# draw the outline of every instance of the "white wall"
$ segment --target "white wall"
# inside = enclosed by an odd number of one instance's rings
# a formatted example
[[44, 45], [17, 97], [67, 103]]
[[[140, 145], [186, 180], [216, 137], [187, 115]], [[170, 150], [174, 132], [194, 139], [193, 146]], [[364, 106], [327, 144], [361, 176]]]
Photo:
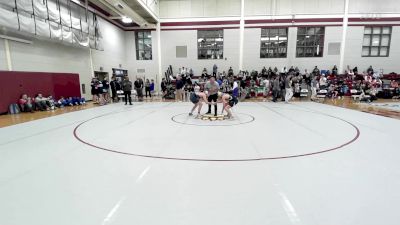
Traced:
[[240, 0], [164, 0], [160, 0], [160, 18], [173, 18], [196, 17], [206, 17], [229, 16], [240, 16]]
[[374, 0], [350, 0], [349, 3], [349, 13], [398, 13], [400, 10], [400, 4], [399, 0], [378, 0], [380, 1]]
[[102, 44], [103, 42], [104, 51], [92, 50], [92, 55], [94, 71], [100, 71], [100, 67], [103, 67], [103, 72], [108, 72], [111, 77], [112, 73], [112, 68], [119, 68], [120, 63], [123, 69], [126, 69], [125, 52], [125, 32], [121, 29], [99, 17], [99, 24], [103, 37]]
[[6, 58], [5, 51], [4, 43], [4, 39], [0, 39], [0, 70], [7, 70]]
[[330, 69], [335, 64], [339, 65], [339, 55], [328, 55], [328, 43], [333, 42], [340, 42], [342, 29], [341, 27], [325, 27], [325, 37], [323, 57], [303, 58], [296, 58], [297, 27], [290, 27], [288, 31], [288, 43], [287, 58], [260, 58], [260, 48], [261, 28], [246, 28], [244, 35], [244, 70], [260, 70], [264, 66], [273, 68], [276, 66], [280, 69], [284, 67], [290, 68], [290, 66], [298, 66], [300, 70], [308, 69], [309, 70], [313, 68], [317, 65], [320, 69]]
[[[146, 77], [146, 79], [153, 79], [156, 81], [158, 73], [158, 58], [157, 43], [158, 39], [156, 30], [151, 32], [152, 40], [152, 60], [136, 60], [135, 32], [131, 31], [129, 32], [125, 32], [125, 51], [126, 67], [128, 71], [130, 77], [136, 79], [136, 77]], [[138, 69], [143, 69], [146, 71], [143, 73], [137, 73]]]
[[344, 0], [275, 0], [245, 0], [245, 16], [268, 15], [280, 15], [303, 14], [318, 14], [339, 13], [343, 13], [344, 9]]
[[392, 37], [391, 39], [389, 57], [361, 57], [362, 51], [362, 44], [364, 29], [364, 27], [361, 26], [349, 27], [349, 32], [347, 33], [345, 55], [344, 63], [345, 69], [348, 64], [352, 68], [357, 65], [360, 72], [361, 71], [366, 70], [371, 64], [374, 69], [384, 69], [384, 73], [396, 72], [400, 74], [400, 43], [396, 40], [399, 40], [400, 34], [400, 27], [396, 26], [392, 27]]
[[[215, 60], [207, 59], [198, 60], [197, 43], [197, 30], [161, 31], [162, 63], [162, 68], [164, 73], [168, 66], [172, 65], [174, 73], [177, 73], [179, 67], [183, 67], [192, 68], [196, 76], [200, 74], [205, 66], [209, 72], [212, 72], [212, 68], [215, 63], [218, 67], [218, 71], [227, 71], [231, 65], [234, 71], [238, 71], [239, 57], [239, 29], [224, 29], [224, 59]], [[187, 58], [176, 58], [176, 46], [187, 46]]]

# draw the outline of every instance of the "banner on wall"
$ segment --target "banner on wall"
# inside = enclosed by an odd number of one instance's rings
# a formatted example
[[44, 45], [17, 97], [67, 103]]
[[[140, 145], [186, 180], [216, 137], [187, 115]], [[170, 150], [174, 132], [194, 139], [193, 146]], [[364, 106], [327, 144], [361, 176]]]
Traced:
[[62, 41], [60, 40], [62, 40], [62, 36], [61, 25], [53, 22], [50, 22], [50, 30], [51, 38], [54, 39]]
[[35, 34], [35, 23], [34, 18], [21, 15], [18, 15], [19, 19], [20, 31], [26, 32], [28, 33]]
[[56, 22], [60, 22], [60, 15], [59, 10], [55, 8], [50, 8], [50, 7], [48, 8], [49, 20]]
[[61, 24], [64, 26], [71, 27], [71, 19], [70, 15], [65, 13], [61, 12]]
[[36, 34], [39, 36], [47, 38], [50, 38], [50, 28], [49, 23], [46, 22], [41, 20], [38, 18], [36, 18]]
[[6, 27], [14, 29], [18, 29], [19, 27], [18, 22], [18, 18], [16, 13], [6, 10], [2, 8], [0, 8], [0, 25]]
[[32, 0], [18, 0], [17, 3], [17, 10], [21, 11], [21, 10], [27, 13], [32, 14], [33, 14], [33, 11]]
[[81, 29], [80, 19], [72, 17], [71, 18], [72, 24], [72, 28], [77, 29]]
[[34, 15], [41, 18], [47, 19], [48, 17], [47, 8], [45, 4], [44, 5], [42, 0], [33, 0], [34, 10]]
[[0, 0], [0, 4], [7, 7], [14, 8], [15, 8], [15, 1], [5, 0]]
[[68, 27], [63, 26], [62, 29], [62, 38], [63, 42], [72, 43], [72, 32], [70, 28]]

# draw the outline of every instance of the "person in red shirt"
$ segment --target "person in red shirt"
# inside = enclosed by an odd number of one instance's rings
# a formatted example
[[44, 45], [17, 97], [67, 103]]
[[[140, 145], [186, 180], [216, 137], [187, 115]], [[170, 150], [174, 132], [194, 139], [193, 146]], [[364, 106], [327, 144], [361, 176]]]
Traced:
[[23, 94], [19, 100], [18, 103], [20, 107], [22, 112], [33, 112], [32, 98], [31, 100], [31, 98], [26, 95], [28, 94]]

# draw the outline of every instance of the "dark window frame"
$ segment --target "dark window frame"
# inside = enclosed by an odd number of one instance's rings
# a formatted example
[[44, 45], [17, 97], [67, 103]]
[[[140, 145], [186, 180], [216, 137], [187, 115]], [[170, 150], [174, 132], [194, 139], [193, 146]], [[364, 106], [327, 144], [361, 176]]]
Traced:
[[[261, 28], [260, 49], [260, 58], [287, 58], [288, 42], [288, 27], [271, 27], [269, 28]], [[271, 31], [277, 31], [278, 41], [277, 39], [278, 45], [271, 47], [273, 41], [271, 41]], [[286, 37], [285, 44], [285, 45], [280, 46], [280, 42], [282, 37]], [[266, 47], [262, 45], [268, 42], [270, 47]], [[263, 40], [263, 38], [268, 38], [268, 40]], [[284, 28], [285, 32], [281, 32]], [[283, 53], [280, 51], [284, 49]], [[285, 33], [283, 34], [281, 36], [281, 33]]]
[[[362, 57], [389, 57], [391, 41], [391, 37], [393, 29], [392, 26], [366, 26], [364, 27], [363, 40], [361, 54]], [[372, 44], [373, 36], [375, 35], [379, 35], [379, 45], [377, 46], [373, 46]], [[383, 46], [382, 43], [382, 38], [384, 35], [388, 35], [389, 37], [388, 44], [387, 46]], [[364, 40], [366, 36], [369, 36], [370, 40], [369, 45], [364, 45]], [[376, 55], [371, 55], [372, 49], [373, 48], [374, 48], [377, 47], [378, 49], [378, 54]], [[386, 55], [381, 55], [381, 48], [387, 48], [387, 50]], [[379, 34], [374, 34], [373, 32], [374, 28], [380, 28], [380, 30]], [[384, 34], [383, 32], [383, 28], [389, 28], [389, 32], [388, 34]], [[364, 49], [364, 48], [368, 48], [368, 55], [363, 55]], [[370, 28], [372, 33], [368, 34], [365, 33], [366, 29], [366, 28]]]
[[[325, 48], [324, 46], [325, 42], [325, 27], [323, 26], [300, 26], [302, 27], [298, 27], [297, 33], [296, 48], [296, 57], [298, 58], [302, 58], [323, 57], [323, 52]], [[305, 32], [299, 32], [303, 29], [305, 29]], [[317, 51], [317, 50], [319, 44], [319, 50]], [[312, 30], [312, 33], [308, 32]], [[317, 52], [320, 53], [317, 56]]]
[[[145, 47], [145, 42], [146, 40], [150, 40], [150, 43], [152, 43], [152, 40], [151, 31], [147, 30], [140, 30], [135, 32], [135, 37], [136, 55], [136, 60], [152, 60], [152, 44], [149, 49]], [[142, 51], [145, 56], [147, 52], [148, 53], [150, 54], [150, 58], [147, 58], [143, 56], [142, 57], [140, 53], [141, 53]], [[143, 43], [138, 43], [141, 41]], [[149, 37], [150, 34], [150, 39]]]
[[[199, 60], [205, 60], [209, 59], [214, 60], [220, 60], [224, 59], [224, 30], [222, 29], [208, 29], [206, 30], [197, 30], [197, 55]], [[222, 39], [222, 41], [217, 41], [217, 39]], [[212, 35], [208, 34], [212, 33], [216, 33]], [[202, 41], [199, 40], [202, 39]], [[213, 46], [215, 47], [210, 47]]]

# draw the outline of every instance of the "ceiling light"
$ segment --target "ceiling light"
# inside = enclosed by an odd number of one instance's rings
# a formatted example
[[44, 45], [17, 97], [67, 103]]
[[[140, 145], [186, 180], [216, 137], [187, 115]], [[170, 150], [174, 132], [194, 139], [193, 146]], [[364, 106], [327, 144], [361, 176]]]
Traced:
[[126, 17], [122, 17], [122, 22], [125, 23], [132, 23], [133, 22], [131, 18]]

